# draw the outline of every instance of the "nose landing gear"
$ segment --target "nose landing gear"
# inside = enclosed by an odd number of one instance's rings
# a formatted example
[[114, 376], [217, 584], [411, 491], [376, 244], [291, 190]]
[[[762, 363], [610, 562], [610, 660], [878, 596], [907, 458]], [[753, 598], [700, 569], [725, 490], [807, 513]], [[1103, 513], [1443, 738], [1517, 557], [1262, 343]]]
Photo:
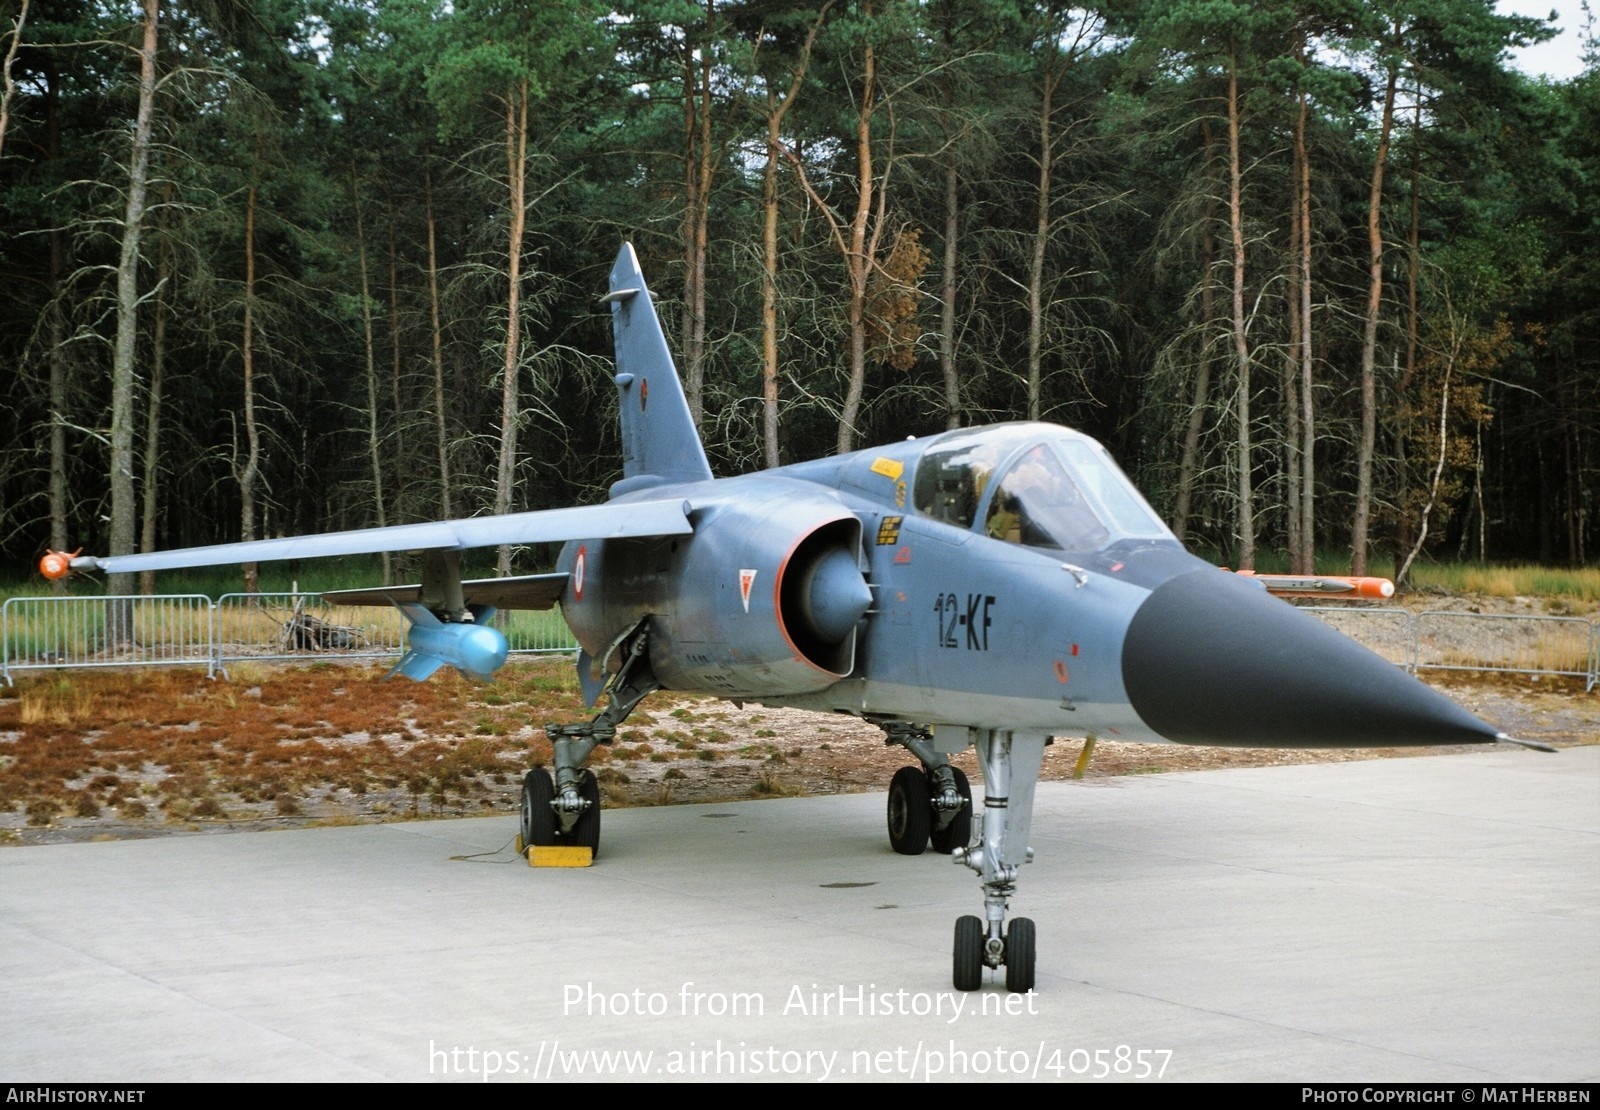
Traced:
[[1029, 917], [1005, 921], [1010, 898], [1015, 892], [1020, 865], [1033, 859], [1028, 844], [1034, 793], [1047, 739], [1045, 735], [981, 729], [967, 730], [982, 768], [985, 798], [979, 834], [974, 843], [972, 792], [965, 774], [935, 747], [929, 728], [902, 722], [880, 722], [888, 744], [904, 746], [922, 765], [899, 769], [891, 781], [886, 812], [890, 845], [901, 855], [921, 855], [929, 845], [981, 875], [986, 914], [962, 916], [954, 925], [952, 983], [957, 990], [969, 991], [981, 988], [984, 969], [1004, 970], [1007, 990], [1018, 993], [1032, 991], [1036, 980], [1037, 929]]
[[975, 729], [974, 742], [983, 771], [985, 788], [984, 811], [979, 843], [953, 851], [952, 859], [980, 873], [984, 892], [985, 918], [967, 915], [955, 922], [952, 983], [957, 990], [978, 990], [984, 969], [1006, 968], [1006, 989], [1021, 994], [1035, 989], [1037, 932], [1033, 920], [1019, 917], [1006, 924], [1006, 914], [1021, 864], [1032, 861], [1032, 849], [1027, 846], [1034, 792], [1046, 740], [1045, 736]]

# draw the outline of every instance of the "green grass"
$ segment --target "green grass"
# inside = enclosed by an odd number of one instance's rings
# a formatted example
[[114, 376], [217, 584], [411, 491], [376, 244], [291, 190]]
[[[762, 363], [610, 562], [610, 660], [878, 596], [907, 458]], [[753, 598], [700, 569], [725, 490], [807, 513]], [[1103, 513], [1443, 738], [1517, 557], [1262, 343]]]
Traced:
[[496, 625], [506, 637], [512, 649], [566, 646], [573, 643], [572, 635], [560, 613], [554, 609], [539, 611], [509, 611], [499, 614], [496, 619]]
[[1501, 597], [1523, 596], [1562, 599], [1592, 605], [1600, 602], [1600, 568], [1555, 568], [1526, 564], [1500, 566], [1472, 564], [1423, 564], [1412, 567], [1413, 588], [1440, 588], [1449, 592]]
[[[1412, 564], [1410, 590], [1440, 590], [1452, 594], [1560, 599], [1587, 607], [1600, 605], [1600, 567], [1566, 568], [1524, 564], [1440, 563], [1421, 561]], [[1258, 552], [1255, 569], [1262, 574], [1288, 574], [1288, 557], [1280, 551]], [[1348, 575], [1350, 570], [1348, 554], [1338, 553], [1317, 556], [1317, 573], [1325, 575]], [[1369, 560], [1369, 576], [1393, 578], [1397, 567], [1391, 558], [1377, 557]], [[1221, 552], [1197, 550], [1198, 555], [1220, 565], [1226, 565]]]

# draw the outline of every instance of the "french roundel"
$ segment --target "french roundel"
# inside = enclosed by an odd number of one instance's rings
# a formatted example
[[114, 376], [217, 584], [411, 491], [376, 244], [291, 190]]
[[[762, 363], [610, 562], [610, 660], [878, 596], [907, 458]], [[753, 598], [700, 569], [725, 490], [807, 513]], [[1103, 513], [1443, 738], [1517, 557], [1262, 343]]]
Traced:
[[586, 546], [580, 546], [574, 562], [571, 581], [575, 600], [581, 601], [583, 596], [586, 564]]

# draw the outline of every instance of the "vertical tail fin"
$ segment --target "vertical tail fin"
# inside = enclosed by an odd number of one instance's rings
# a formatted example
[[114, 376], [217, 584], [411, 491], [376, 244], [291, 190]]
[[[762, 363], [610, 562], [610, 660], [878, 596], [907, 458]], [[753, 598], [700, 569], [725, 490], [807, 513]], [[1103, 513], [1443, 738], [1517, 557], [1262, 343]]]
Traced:
[[686, 398], [632, 245], [624, 242], [611, 272], [609, 291], [605, 299], [612, 311], [625, 478], [611, 488], [613, 495], [665, 481], [698, 481], [712, 477]]

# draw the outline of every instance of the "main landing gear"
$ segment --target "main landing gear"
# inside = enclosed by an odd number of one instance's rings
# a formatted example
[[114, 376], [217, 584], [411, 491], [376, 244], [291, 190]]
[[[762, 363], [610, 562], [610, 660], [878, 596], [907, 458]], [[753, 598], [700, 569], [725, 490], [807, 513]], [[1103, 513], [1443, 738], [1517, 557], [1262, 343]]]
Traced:
[[594, 772], [582, 766], [597, 744], [611, 744], [620, 725], [644, 697], [660, 687], [647, 661], [645, 633], [641, 630], [623, 646], [623, 661], [605, 690], [609, 697], [606, 708], [588, 723], [544, 726], [553, 748], [555, 774], [537, 767], [526, 774], [521, 797], [519, 831], [522, 847], [562, 845], [588, 848], [598, 856], [601, 808], [599, 788]]
[[971, 789], [965, 774], [932, 746], [930, 732], [924, 727], [901, 722], [882, 722], [887, 744], [903, 746], [920, 760], [921, 767], [904, 767], [893, 776], [889, 792], [887, 824], [891, 846], [902, 855], [921, 855], [931, 844], [935, 851], [946, 855], [970, 843], [973, 807]]
[[[934, 748], [928, 730], [912, 725], [885, 723], [889, 743], [903, 745], [920, 759], [924, 766], [901, 768], [891, 783], [888, 807], [890, 843], [901, 854], [920, 854], [928, 841], [980, 875], [984, 894], [985, 917], [969, 915], [958, 918], [954, 928], [952, 984], [959, 991], [979, 990], [985, 969], [1004, 969], [1007, 990], [1025, 994], [1035, 986], [1037, 940], [1035, 923], [1026, 917], [1005, 921], [1010, 897], [1015, 893], [1020, 865], [1033, 859], [1028, 844], [1034, 793], [1047, 737], [1041, 735], [982, 729], [969, 730], [982, 770], [985, 789], [984, 808], [977, 844], [969, 844], [972, 808], [965, 776]], [[965, 804], [957, 808], [944, 789], [935, 797], [935, 781], [963, 798]], [[942, 816], [946, 820], [940, 832], [934, 831]]]

